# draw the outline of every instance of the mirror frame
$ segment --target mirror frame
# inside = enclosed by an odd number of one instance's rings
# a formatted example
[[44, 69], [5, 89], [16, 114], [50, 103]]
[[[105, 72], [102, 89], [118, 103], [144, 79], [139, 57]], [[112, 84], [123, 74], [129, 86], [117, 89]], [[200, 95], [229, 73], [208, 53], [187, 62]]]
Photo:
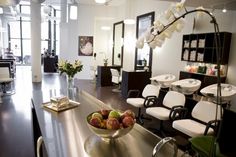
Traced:
[[121, 49], [120, 56], [121, 64], [119, 65], [114, 64], [115, 50], [115, 34], [116, 36], [115, 31], [116, 26], [121, 24], [122, 28], [122, 31], [121, 38], [125, 39], [124, 38], [124, 22], [122, 21], [118, 22], [117, 22], [113, 24], [113, 41], [112, 56], [112, 65], [117, 66], [121, 66], [122, 68], [123, 64], [123, 58], [124, 44], [122, 44]]
[[[137, 16], [136, 23], [136, 40], [143, 34], [139, 34], [140, 30], [139, 25], [143, 18], [144, 19], [150, 17], [150, 25], [145, 28], [145, 30], [153, 24], [155, 16], [155, 12], [153, 12], [155, 11], [151, 12], [141, 15]], [[149, 68], [150, 73], [152, 70], [152, 53], [153, 51], [150, 47], [149, 49], [149, 64], [147, 65]], [[136, 70], [140, 70], [137, 67], [137, 62], [138, 50], [139, 49], [135, 48], [135, 60], [134, 69]]]

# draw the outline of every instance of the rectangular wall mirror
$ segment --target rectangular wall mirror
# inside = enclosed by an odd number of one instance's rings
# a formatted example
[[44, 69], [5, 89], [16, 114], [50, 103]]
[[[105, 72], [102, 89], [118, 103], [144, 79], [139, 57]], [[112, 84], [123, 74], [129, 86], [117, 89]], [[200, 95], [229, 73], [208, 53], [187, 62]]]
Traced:
[[[137, 70], [148, 70], [144, 68], [147, 68], [150, 72], [152, 69], [152, 49], [147, 45], [149, 44], [144, 44], [144, 47], [141, 49], [135, 49], [135, 65], [134, 69]], [[141, 35], [143, 35], [147, 29], [148, 28], [153, 24], [155, 15], [155, 12], [149, 12], [151, 13], [142, 14], [144, 15], [137, 16], [136, 27], [136, 36], [137, 40]]]
[[123, 50], [124, 46], [123, 48], [124, 32], [124, 22], [122, 21], [120, 22], [114, 23], [113, 26], [113, 46], [112, 63], [113, 65], [120, 66], [122, 67], [123, 61]]

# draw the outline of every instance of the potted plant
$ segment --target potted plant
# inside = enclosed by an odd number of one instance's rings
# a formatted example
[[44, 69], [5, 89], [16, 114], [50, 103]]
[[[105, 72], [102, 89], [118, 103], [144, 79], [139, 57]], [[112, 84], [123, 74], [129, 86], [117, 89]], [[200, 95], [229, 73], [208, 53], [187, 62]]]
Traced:
[[103, 59], [104, 63], [104, 66], [107, 66], [108, 64], [108, 58], [104, 58], [106, 59]]

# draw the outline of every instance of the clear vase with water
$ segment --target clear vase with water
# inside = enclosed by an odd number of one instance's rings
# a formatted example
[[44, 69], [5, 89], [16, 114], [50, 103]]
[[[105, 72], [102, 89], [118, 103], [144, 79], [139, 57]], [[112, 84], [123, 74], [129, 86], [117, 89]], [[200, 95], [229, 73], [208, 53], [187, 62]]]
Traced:
[[67, 75], [67, 88], [69, 89], [73, 89], [74, 87], [74, 77]]

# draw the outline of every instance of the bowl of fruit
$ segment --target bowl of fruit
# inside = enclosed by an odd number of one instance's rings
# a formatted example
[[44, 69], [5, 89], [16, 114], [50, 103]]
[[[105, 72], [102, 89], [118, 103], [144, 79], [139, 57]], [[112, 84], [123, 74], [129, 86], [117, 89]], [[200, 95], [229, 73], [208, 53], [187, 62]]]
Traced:
[[131, 131], [136, 121], [135, 118], [135, 114], [131, 110], [127, 110], [123, 112], [120, 112], [115, 110], [111, 110], [101, 109], [103, 110], [93, 112], [88, 115], [87, 118], [87, 124], [89, 128], [93, 133], [102, 138], [113, 139], [126, 135], [127, 133]]

